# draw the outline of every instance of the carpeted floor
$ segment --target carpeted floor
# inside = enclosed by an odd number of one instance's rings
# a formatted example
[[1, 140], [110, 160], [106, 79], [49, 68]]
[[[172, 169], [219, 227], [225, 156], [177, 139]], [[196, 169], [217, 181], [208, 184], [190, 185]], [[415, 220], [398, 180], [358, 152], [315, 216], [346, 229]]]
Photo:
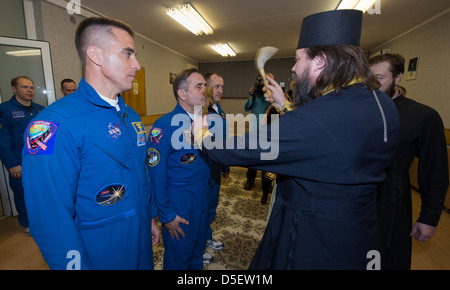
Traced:
[[[250, 263], [262, 237], [265, 229], [269, 204], [263, 205], [260, 202], [262, 194], [260, 172], [259, 170], [253, 189], [249, 191], [243, 189], [246, 179], [246, 175], [247, 169], [238, 167], [232, 167], [229, 178], [222, 178], [221, 188], [219, 202], [217, 209], [217, 215], [212, 225], [213, 233], [214, 238], [221, 241], [225, 244], [225, 248], [220, 251], [215, 251], [209, 248], [206, 250], [214, 257], [214, 261], [211, 265], [204, 266], [204, 270], [243, 270], [247, 269]], [[154, 248], [155, 269], [162, 269], [162, 264], [164, 249], [162, 244], [162, 239]]]

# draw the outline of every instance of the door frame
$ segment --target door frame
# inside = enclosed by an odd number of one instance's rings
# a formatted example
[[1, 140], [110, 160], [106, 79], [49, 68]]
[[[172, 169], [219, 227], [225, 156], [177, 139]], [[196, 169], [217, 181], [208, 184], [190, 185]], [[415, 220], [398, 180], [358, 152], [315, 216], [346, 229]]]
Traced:
[[[44, 78], [48, 105], [56, 101], [55, 87], [54, 84], [50, 47], [49, 42], [45, 41], [32, 40], [19, 38], [7, 37], [0, 36], [0, 45], [9, 45], [17, 47], [32, 48], [40, 49], [42, 61]], [[13, 193], [9, 185], [9, 172], [0, 160], [0, 189], [1, 203], [3, 210], [3, 214], [7, 216], [13, 216], [17, 215], [14, 202]], [[1, 104], [1, 97], [0, 102]]]

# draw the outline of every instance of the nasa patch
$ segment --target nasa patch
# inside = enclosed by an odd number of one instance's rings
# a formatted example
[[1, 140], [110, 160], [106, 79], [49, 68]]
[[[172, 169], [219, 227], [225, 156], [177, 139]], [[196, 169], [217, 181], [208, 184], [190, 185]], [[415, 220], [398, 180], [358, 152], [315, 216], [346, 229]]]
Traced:
[[95, 196], [95, 200], [97, 204], [105, 206], [110, 206], [116, 204], [121, 201], [125, 194], [126, 190], [125, 186], [121, 184], [114, 184], [106, 187], [100, 190]]
[[186, 141], [187, 140], [191, 145], [195, 145], [195, 140], [193, 135], [192, 134], [191, 130], [185, 130], [183, 133], [183, 135]]
[[41, 155], [52, 155], [54, 150], [55, 139], [55, 135], [59, 124], [46, 121], [33, 121], [28, 127], [27, 131], [26, 140], [27, 152], [32, 155], [38, 154]]
[[108, 131], [110, 137], [112, 137], [114, 141], [116, 141], [122, 133], [119, 127], [119, 120], [114, 126], [114, 124], [110, 122], [107, 127], [107, 131]]
[[158, 151], [156, 149], [152, 148], [148, 148], [147, 151], [146, 161], [149, 166], [153, 167], [157, 165], [160, 159], [160, 155]]

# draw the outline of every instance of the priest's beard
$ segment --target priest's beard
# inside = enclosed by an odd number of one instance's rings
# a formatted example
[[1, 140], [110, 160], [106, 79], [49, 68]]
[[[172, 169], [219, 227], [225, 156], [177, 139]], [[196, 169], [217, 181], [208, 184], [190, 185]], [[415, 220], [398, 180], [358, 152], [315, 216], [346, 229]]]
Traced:
[[296, 108], [313, 99], [314, 97], [310, 93], [312, 86], [310, 78], [308, 73], [308, 69], [307, 69], [299, 76], [296, 75], [295, 80], [293, 92], [293, 101], [292, 106]]
[[393, 98], [395, 96], [396, 92], [396, 86], [395, 81], [394, 79], [388, 88], [387, 88], [385, 92], [389, 97]]

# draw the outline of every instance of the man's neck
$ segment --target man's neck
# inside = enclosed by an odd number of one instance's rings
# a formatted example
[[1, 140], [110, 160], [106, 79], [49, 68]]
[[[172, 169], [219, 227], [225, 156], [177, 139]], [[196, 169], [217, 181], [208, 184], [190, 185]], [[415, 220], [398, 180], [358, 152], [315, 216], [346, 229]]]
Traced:
[[393, 100], [400, 96], [401, 94], [401, 92], [397, 89], [396, 88], [394, 96], [391, 97], [392, 101]]
[[15, 95], [15, 98], [21, 105], [26, 106], [30, 106], [32, 105], [32, 101], [30, 100], [26, 100], [19, 98]]
[[96, 74], [85, 72], [85, 81], [94, 88], [95, 91], [105, 97], [110, 99], [117, 100], [118, 98], [118, 94], [121, 92], [116, 92], [115, 88], [109, 85], [109, 82], [103, 78], [97, 76]]

